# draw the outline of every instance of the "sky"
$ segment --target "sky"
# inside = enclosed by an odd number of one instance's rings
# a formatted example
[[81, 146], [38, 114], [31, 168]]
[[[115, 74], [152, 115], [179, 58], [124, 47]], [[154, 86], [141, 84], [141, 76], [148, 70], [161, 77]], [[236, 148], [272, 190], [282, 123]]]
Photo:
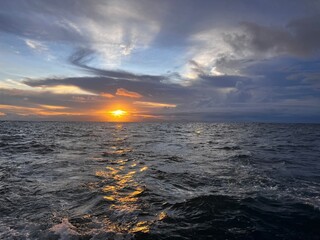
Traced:
[[[245, 0], [241, 1], [233, 0], [218, 1], [214, 0], [99, 0], [92, 1], [75, 0], [2, 0], [0, 11], [0, 120], [138, 121], [213, 121], [312, 122], [320, 123], [320, 0]], [[118, 119], [110, 113], [120, 109], [126, 111], [126, 115]]]

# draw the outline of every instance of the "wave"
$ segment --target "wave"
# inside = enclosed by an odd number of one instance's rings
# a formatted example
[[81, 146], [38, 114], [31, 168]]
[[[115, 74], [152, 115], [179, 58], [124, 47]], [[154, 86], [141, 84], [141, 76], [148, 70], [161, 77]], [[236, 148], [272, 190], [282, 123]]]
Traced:
[[[262, 197], [252, 197], [243, 199], [220, 195], [206, 195], [188, 199], [183, 202], [177, 203], [170, 206], [165, 210], [168, 216], [159, 224], [158, 228], [162, 229], [166, 227], [165, 234], [161, 236], [161, 239], [170, 239], [165, 236], [175, 235], [180, 236], [178, 239], [186, 239], [191, 235], [197, 236], [197, 239], [207, 239], [208, 235], [217, 239], [268, 239], [274, 235], [282, 239], [296, 239], [298, 235], [302, 238], [307, 235], [311, 239], [315, 239], [320, 235], [320, 230], [317, 226], [320, 221], [320, 211], [306, 204], [298, 203], [294, 201], [288, 201], [270, 199]], [[268, 234], [269, 230], [273, 234]]]

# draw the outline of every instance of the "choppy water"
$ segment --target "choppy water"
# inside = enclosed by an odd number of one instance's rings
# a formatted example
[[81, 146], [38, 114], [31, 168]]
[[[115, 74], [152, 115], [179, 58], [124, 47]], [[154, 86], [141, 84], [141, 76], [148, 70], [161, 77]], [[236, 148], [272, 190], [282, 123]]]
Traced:
[[320, 239], [320, 125], [288, 124], [269, 124], [141, 123], [116, 124], [108, 123], [0, 122], [0, 239], [270, 239]]

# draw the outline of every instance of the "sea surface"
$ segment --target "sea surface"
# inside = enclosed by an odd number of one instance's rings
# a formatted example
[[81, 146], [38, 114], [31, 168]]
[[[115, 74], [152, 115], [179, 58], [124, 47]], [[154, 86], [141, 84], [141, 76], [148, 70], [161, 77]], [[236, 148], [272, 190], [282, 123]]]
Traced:
[[60, 239], [64, 240], [89, 239], [153, 239], [320, 239], [320, 124], [281, 124], [239, 123], [235, 124], [207, 123], [100, 123], [44, 122], [4, 122], [0, 123], [0, 239]]

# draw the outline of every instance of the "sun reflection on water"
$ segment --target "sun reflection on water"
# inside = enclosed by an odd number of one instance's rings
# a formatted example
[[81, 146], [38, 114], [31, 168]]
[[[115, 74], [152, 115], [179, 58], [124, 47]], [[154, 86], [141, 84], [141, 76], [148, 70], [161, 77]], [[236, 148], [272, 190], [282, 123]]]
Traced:
[[[110, 203], [109, 209], [124, 214], [128, 214], [137, 212], [142, 209], [139, 204], [139, 197], [146, 189], [138, 183], [135, 179], [136, 174], [147, 170], [147, 167], [141, 167], [134, 163], [128, 163], [127, 161], [123, 161], [123, 159], [118, 159], [116, 166], [111, 167], [107, 166], [104, 170], [96, 172], [96, 176], [101, 177], [106, 179], [109, 184], [104, 185], [102, 188], [104, 195], [103, 199]], [[121, 222], [120, 226], [116, 226], [117, 230], [126, 231], [133, 233], [140, 232], [147, 233], [149, 230], [152, 222], [144, 221], [139, 221], [135, 222], [126, 222], [131, 226], [127, 226], [125, 222]], [[132, 219], [128, 219], [128, 221], [132, 221]], [[132, 168], [137, 168], [133, 171]], [[124, 162], [127, 165], [123, 165]], [[115, 230], [115, 227], [112, 228]]]
[[141, 174], [148, 170], [148, 167], [142, 164], [138, 160], [132, 159], [125, 154], [131, 153], [132, 149], [125, 147], [124, 140], [126, 136], [122, 135], [123, 125], [118, 123], [115, 127], [115, 131], [114, 135], [115, 140], [114, 144], [111, 148], [112, 150], [112, 154], [104, 154], [109, 157], [110, 165], [101, 170], [96, 171], [96, 176], [103, 179], [101, 180], [105, 184], [100, 188], [104, 195], [103, 198], [105, 200], [108, 207], [108, 212], [112, 210], [112, 215], [117, 217], [107, 216], [105, 220], [108, 224], [110, 230], [118, 232], [136, 233], [139, 232], [146, 233], [150, 231], [150, 227], [154, 220], [151, 220], [142, 218], [140, 219], [139, 215], [142, 211], [142, 201], [141, 197], [145, 191], [145, 187], [137, 180]]

